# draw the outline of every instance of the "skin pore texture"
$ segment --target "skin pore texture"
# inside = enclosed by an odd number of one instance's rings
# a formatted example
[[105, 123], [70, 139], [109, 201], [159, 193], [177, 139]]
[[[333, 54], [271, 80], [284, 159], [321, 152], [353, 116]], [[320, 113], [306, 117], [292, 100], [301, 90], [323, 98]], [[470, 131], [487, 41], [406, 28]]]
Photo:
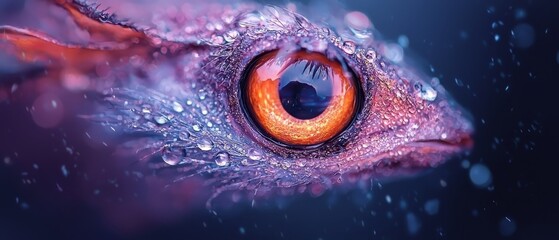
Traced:
[[[75, 24], [75, 33], [67, 30], [65, 34], [49, 35], [47, 29], [32, 29], [6, 25], [0, 27], [0, 48], [18, 60], [23, 70], [29, 73], [25, 79], [4, 76], [0, 88], [0, 100], [13, 99], [12, 84], [28, 81], [27, 96], [37, 96], [52, 88], [77, 94], [87, 93], [90, 97], [82, 100], [94, 105], [88, 112], [77, 114], [85, 122], [109, 129], [123, 138], [120, 151], [130, 154], [153, 175], [173, 173], [169, 182], [196, 181], [210, 192], [210, 200], [227, 191], [243, 190], [253, 196], [267, 195], [274, 191], [283, 193], [306, 192], [317, 195], [334, 185], [357, 185], [357, 181], [368, 182], [372, 177], [393, 175], [437, 166], [454, 154], [461, 153], [470, 148], [473, 129], [466, 112], [451, 99], [436, 78], [424, 77], [402, 63], [387, 58], [383, 50], [386, 43], [375, 38], [369, 20], [360, 15], [360, 19], [317, 21], [308, 20], [296, 5], [276, 6], [263, 5], [250, 2], [218, 3], [181, 2], [180, 7], [162, 11], [147, 11], [144, 23], [124, 22], [114, 15], [81, 1], [56, 0], [46, 3], [64, 12]], [[290, 147], [271, 141], [256, 130], [243, 112], [241, 100], [241, 82], [249, 65], [258, 55], [277, 50], [292, 54], [302, 49], [323, 54], [328, 58], [340, 62], [354, 73], [362, 92], [360, 107], [353, 120], [339, 135], [318, 146], [303, 149]]]

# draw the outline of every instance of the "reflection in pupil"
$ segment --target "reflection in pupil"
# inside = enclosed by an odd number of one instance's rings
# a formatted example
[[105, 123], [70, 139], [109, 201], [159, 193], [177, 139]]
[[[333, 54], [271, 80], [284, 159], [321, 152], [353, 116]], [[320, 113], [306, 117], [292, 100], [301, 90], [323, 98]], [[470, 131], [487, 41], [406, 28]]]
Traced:
[[287, 112], [294, 117], [300, 119], [311, 119], [320, 115], [328, 107], [332, 93], [332, 79], [327, 69], [322, 65], [311, 62], [302, 61], [291, 65], [285, 70], [280, 79], [279, 86], [279, 94], [282, 105]]

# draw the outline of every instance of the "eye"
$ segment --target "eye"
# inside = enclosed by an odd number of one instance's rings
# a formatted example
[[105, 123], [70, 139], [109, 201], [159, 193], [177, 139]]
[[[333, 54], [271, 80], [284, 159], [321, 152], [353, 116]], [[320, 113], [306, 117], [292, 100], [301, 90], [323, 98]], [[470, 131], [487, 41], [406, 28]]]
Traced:
[[[86, 101], [96, 101], [91, 114], [81, 115], [109, 129], [110, 134], [122, 134], [122, 152], [130, 153], [145, 165], [146, 172], [168, 173], [172, 179], [203, 179], [203, 189], [211, 191], [213, 198], [226, 191], [248, 190], [249, 195], [264, 195], [272, 190], [319, 193], [344, 179], [361, 180], [367, 185], [371, 176], [391, 174], [403, 170], [437, 165], [449, 156], [471, 147], [472, 125], [463, 110], [449, 98], [436, 78], [420, 78], [413, 70], [389, 61], [382, 56], [387, 43], [370, 37], [373, 32], [355, 33], [337, 24], [325, 25], [311, 22], [296, 13], [279, 7], [252, 5], [248, 8], [222, 8], [224, 17], [212, 18], [215, 14], [174, 17], [171, 13], [159, 15], [154, 28], [146, 31], [116, 20], [114, 16], [97, 10], [78, 1], [57, 1], [91, 37], [87, 43], [75, 44], [60, 42], [36, 32], [7, 26], [0, 26], [0, 43], [8, 42], [14, 55], [24, 62], [39, 62], [46, 70], [44, 79], [53, 85], [59, 84]], [[37, 92], [46, 89], [42, 84], [37, 84]], [[91, 98], [81, 92], [95, 92]]]
[[283, 145], [291, 147], [303, 147], [316, 146], [334, 138], [346, 128], [351, 122], [358, 110], [358, 86], [352, 73], [345, 70], [341, 63], [327, 58], [324, 54], [302, 50], [291, 53], [281, 53], [278, 49], [257, 57], [246, 71], [241, 86], [241, 101], [246, 115], [264, 137]]

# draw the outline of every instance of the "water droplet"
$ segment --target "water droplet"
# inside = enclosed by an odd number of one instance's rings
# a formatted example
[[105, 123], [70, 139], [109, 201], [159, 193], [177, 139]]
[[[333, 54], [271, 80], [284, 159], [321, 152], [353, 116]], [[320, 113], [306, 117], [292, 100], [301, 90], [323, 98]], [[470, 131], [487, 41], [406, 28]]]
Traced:
[[197, 124], [194, 124], [192, 127], [193, 130], [197, 132], [201, 131], [201, 126]]
[[223, 44], [224, 40], [225, 39], [221, 36], [216, 35], [212, 35], [209, 41], [211, 44], [215, 45], [219, 45]]
[[436, 99], [437, 95], [437, 91], [435, 90], [430, 86], [426, 84], [423, 84], [419, 83], [415, 85], [418, 91], [417, 95], [421, 98], [427, 101], [433, 101]]
[[67, 177], [69, 173], [65, 165], [62, 165], [61, 167], [61, 171], [64, 177]]
[[227, 15], [223, 15], [222, 18], [222, 19], [225, 24], [229, 24], [232, 23], [235, 18], [233, 15], [225, 14]]
[[385, 198], [385, 199], [387, 203], [391, 203], [392, 201], [391, 196], [390, 195], [386, 195]]
[[161, 160], [162, 158], [164, 162], [172, 166], [176, 165], [180, 163], [182, 158], [181, 157], [174, 154], [168, 153], [170, 154], [164, 154], [161, 156]]
[[365, 56], [368, 62], [372, 63], [373, 62], [376, 60], [377, 55], [375, 51], [371, 49], [367, 51]]
[[353, 11], [348, 13], [347, 13], [344, 18], [345, 21], [350, 27], [362, 30], [371, 27], [371, 23], [368, 17], [363, 13], [359, 11]]
[[64, 114], [64, 110], [62, 102], [57, 96], [50, 93], [45, 93], [37, 98], [34, 102], [30, 110], [31, 115], [35, 123], [39, 126], [45, 128], [51, 128], [56, 126], [60, 123], [62, 119]]
[[464, 85], [464, 83], [462, 82], [463, 81], [457, 78], [455, 78], [455, 84], [460, 87], [463, 87]]
[[206, 98], [206, 93], [202, 91], [198, 93], [199, 100], [205, 100]]
[[154, 120], [157, 124], [162, 125], [167, 123], [168, 121], [168, 119], [164, 116], [157, 116], [153, 118], [155, 119]]
[[371, 34], [369, 30], [372, 26], [372, 25], [369, 19], [366, 15], [361, 12], [357, 11], [352, 11], [354, 12], [350, 12], [345, 15], [344, 20], [347, 25], [356, 37], [361, 38], [366, 38], [370, 37]]
[[512, 219], [508, 217], [503, 217], [505, 218], [502, 218], [499, 224], [499, 227], [501, 235], [506, 236], [511, 236], [515, 233], [516, 229], [516, 223]]
[[262, 159], [262, 153], [255, 149], [249, 149], [247, 153], [249, 158], [253, 160], [254, 160], [258, 161]]
[[230, 157], [228, 153], [226, 152], [220, 152], [215, 155], [214, 160], [216, 164], [217, 165], [221, 167], [227, 166], [228, 165], [230, 161]]
[[319, 32], [319, 37], [322, 38], [324, 38], [330, 36], [330, 29], [326, 27], [323, 27], [321, 30], [320, 34]]
[[438, 213], [439, 209], [439, 205], [440, 203], [438, 199], [432, 199], [427, 201], [426, 201], [424, 205], [425, 212], [429, 215], [435, 215]]
[[11, 87], [11, 93], [13, 93], [18, 89], [18, 85], [17, 84], [13, 84]]
[[398, 44], [404, 48], [407, 48], [409, 45], [409, 40], [407, 36], [405, 35], [400, 35], [398, 38]]
[[234, 30], [231, 30], [227, 32], [223, 35], [224, 40], [230, 43], [234, 42], [238, 37], [239, 35], [238, 31]]
[[350, 54], [356, 53], [355, 52], [356, 48], [356, 44], [354, 42], [350, 41], [345, 41], [344, 43], [343, 41], [342, 49], [345, 53]]
[[439, 182], [439, 184], [442, 186], [440, 187], [445, 187], [449, 184], [443, 179], [442, 178]]
[[393, 44], [389, 44], [383, 45], [382, 50], [383, 54], [385, 57], [393, 62], [398, 63], [402, 61], [404, 57], [404, 54], [403, 49], [400, 45], [391, 43]]
[[210, 22], [205, 25], [207, 26], [205, 26], [208, 31], [214, 31], [215, 29], [214, 25], [212, 25], [214, 24]]
[[470, 162], [467, 160], [463, 160], [461, 163], [462, 168], [467, 169], [470, 167]]
[[526, 23], [522, 23], [514, 27], [514, 28], [511, 32], [512, 35], [514, 39], [515, 46], [521, 48], [527, 48], [531, 46], [532, 46], [535, 41], [535, 32], [534, 28], [530, 25]]
[[478, 164], [480, 163], [473, 165], [470, 169], [469, 176], [472, 183], [478, 187], [486, 187], [491, 184], [492, 180], [491, 172], [490, 171], [484, 164]]
[[419, 219], [416, 215], [412, 213], [408, 213], [406, 216], [406, 219], [408, 232], [410, 235], [414, 235], [418, 233], [418, 232], [421, 228], [421, 223]]
[[173, 110], [176, 112], [180, 113], [184, 111], [184, 109], [182, 105], [178, 102], [173, 102], [172, 105]]
[[186, 141], [189, 140], [190, 134], [188, 132], [184, 131], [183, 131], [181, 132], [180, 132], [178, 136], [180, 140]]
[[212, 149], [213, 147], [213, 142], [208, 139], [204, 138], [202, 139], [200, 139], [197, 144], [198, 148], [203, 151], [208, 151]]
[[163, 151], [163, 153], [161, 157], [163, 161], [169, 165], [173, 166], [178, 164], [182, 161], [184, 156], [184, 152], [183, 149], [174, 147], [166, 147]]
[[515, 10], [515, 18], [518, 20], [520, 20], [526, 17], [527, 13], [525, 12], [527, 11], [521, 8]]
[[241, 159], [241, 164], [245, 166], [250, 166], [258, 164], [256, 161], [249, 159], [243, 159], [242, 161]]

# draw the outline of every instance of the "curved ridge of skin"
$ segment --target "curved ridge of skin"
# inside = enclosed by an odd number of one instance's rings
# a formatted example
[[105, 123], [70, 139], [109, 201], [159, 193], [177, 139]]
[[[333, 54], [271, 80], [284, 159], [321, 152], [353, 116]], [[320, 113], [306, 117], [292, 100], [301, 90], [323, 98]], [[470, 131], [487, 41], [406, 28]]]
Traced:
[[[102, 94], [102, 102], [94, 112], [83, 117], [126, 135], [134, 136], [125, 143], [129, 151], [137, 153], [139, 161], [158, 171], [173, 169], [175, 181], [202, 178], [212, 191], [212, 199], [227, 190], [245, 190], [254, 196], [265, 195], [271, 191], [320, 193], [331, 186], [347, 180], [352, 182], [369, 179], [373, 176], [395, 174], [438, 165], [446, 159], [471, 147], [472, 126], [465, 113], [448, 95], [436, 79], [426, 81], [411, 70], [382, 57], [382, 47], [385, 43], [371, 37], [363, 38], [350, 34], [347, 28], [332, 28], [340, 23], [323, 24], [310, 21], [296, 13], [296, 6], [291, 4], [284, 8], [247, 2], [234, 4], [212, 3], [201, 5], [185, 2], [179, 10], [153, 14], [150, 27], [140, 28], [133, 25], [110, 23], [115, 18], [97, 14], [74, 14], [74, 17], [93, 21], [77, 21], [79, 26], [88, 30], [92, 37], [87, 45], [72, 45], [48, 40], [47, 46], [54, 44], [67, 54], [64, 58], [23, 43], [22, 34], [36, 38], [42, 44], [48, 36], [7, 26], [0, 28], [0, 37], [17, 52], [26, 52], [26, 57], [16, 54], [24, 62], [40, 62], [46, 69], [59, 69], [51, 72], [53, 79], [70, 73], [89, 77], [91, 84], [75, 91], [94, 91]], [[302, 49], [319, 52], [345, 63], [358, 75], [364, 96], [361, 110], [352, 124], [338, 137], [316, 148], [299, 150], [282, 147], [268, 141], [253, 129], [243, 114], [239, 98], [239, 83], [249, 62], [260, 54], [277, 49], [286, 53]], [[99, 74], [98, 68], [104, 64], [112, 66], [107, 73]], [[111, 38], [112, 28], [117, 27], [118, 36]], [[81, 13], [96, 9], [78, 8]], [[55, 1], [59, 4], [76, 4], [62, 1]], [[71, 57], [71, 51], [77, 51], [75, 59]]]

